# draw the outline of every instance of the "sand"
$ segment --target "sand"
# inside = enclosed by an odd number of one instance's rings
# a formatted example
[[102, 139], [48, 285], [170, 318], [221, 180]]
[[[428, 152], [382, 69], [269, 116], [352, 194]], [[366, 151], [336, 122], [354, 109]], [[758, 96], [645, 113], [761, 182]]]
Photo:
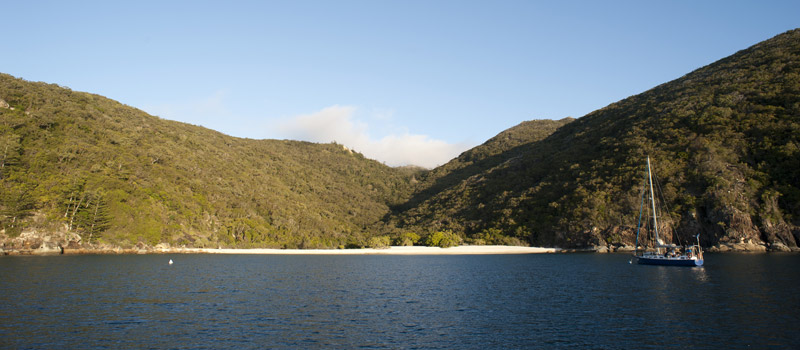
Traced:
[[553, 248], [506, 246], [486, 245], [488, 246], [461, 246], [446, 248], [417, 246], [407, 247], [393, 247], [382, 249], [367, 248], [361, 249], [220, 249], [198, 248], [187, 248], [183, 249], [185, 253], [233, 254], [269, 254], [292, 255], [475, 255], [551, 253], [557, 252], [559, 249]]

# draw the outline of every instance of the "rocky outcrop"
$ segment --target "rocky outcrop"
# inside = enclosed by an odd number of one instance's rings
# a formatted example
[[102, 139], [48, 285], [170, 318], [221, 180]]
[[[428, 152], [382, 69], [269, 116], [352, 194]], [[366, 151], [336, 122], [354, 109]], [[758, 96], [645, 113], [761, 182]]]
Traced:
[[63, 254], [64, 248], [72, 240], [79, 242], [81, 237], [74, 233], [60, 231], [51, 233], [45, 233], [34, 230], [29, 231], [23, 231], [19, 236], [11, 238], [7, 236], [2, 237], [3, 253], [1, 254], [7, 255], [16, 253], [23, 254], [42, 255]]
[[636, 247], [633, 245], [620, 245], [611, 244], [607, 245], [597, 245], [592, 247], [591, 250], [597, 253], [603, 253], [624, 252], [632, 252], [636, 250]]
[[173, 248], [167, 243], [161, 243], [153, 246], [140, 242], [128, 248], [107, 244], [91, 244], [82, 242], [81, 236], [73, 232], [63, 231], [45, 232], [33, 230], [23, 232], [17, 237], [8, 237], [4, 232], [0, 231], [0, 255], [56, 255], [60, 254], [69, 255], [100, 254], [139, 254], [162, 253], [183, 253], [187, 252], [185, 248]]
[[[681, 224], [676, 228], [678, 241], [664, 240], [680, 244], [694, 243], [695, 235], [700, 234], [700, 244], [711, 252], [800, 252], [798, 245], [800, 241], [800, 227], [794, 226], [784, 221], [777, 215], [762, 214], [759, 223], [759, 217], [754, 217], [739, 209], [730, 206], [710, 210], [708, 214], [694, 212], [686, 213], [682, 219]], [[634, 248], [635, 240], [635, 229], [623, 227], [612, 227], [602, 231], [591, 246], [595, 252], [607, 252], [624, 251]]]
[[[780, 242], [776, 242], [769, 245], [768, 249], [769, 251], [778, 252], [789, 252], [793, 251], [791, 248]], [[796, 250], [800, 251], [800, 248]]]
[[768, 252], [767, 246], [763, 243], [759, 242], [747, 241], [748, 242], [728, 243], [721, 243], [717, 245], [711, 247], [706, 250], [712, 252]]

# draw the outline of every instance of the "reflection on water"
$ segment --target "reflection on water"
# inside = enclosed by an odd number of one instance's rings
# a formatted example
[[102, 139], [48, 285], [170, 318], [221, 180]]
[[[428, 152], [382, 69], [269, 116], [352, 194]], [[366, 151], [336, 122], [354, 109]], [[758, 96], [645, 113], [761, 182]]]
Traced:
[[704, 267], [700, 266], [700, 267], [689, 268], [690, 272], [690, 273], [693, 277], [698, 283], [705, 283], [709, 282], [709, 278], [706, 270]]
[[248, 256], [180, 255], [41, 257], [0, 257], [0, 348], [317, 348], [556, 348], [671, 348], [791, 347], [799, 341], [796, 329], [800, 300], [798, 295], [800, 255], [763, 255], [708, 254], [705, 268], [646, 266], [627, 263], [631, 256], [619, 254], [548, 254], [497, 256]]

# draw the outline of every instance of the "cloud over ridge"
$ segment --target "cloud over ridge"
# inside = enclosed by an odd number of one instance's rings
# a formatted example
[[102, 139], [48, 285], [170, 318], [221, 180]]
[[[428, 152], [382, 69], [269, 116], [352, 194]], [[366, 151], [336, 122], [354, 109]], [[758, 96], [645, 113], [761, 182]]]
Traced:
[[277, 124], [277, 131], [287, 138], [320, 143], [336, 142], [361, 153], [368, 158], [381, 161], [391, 166], [414, 165], [430, 168], [446, 163], [468, 148], [467, 144], [453, 144], [440, 140], [434, 139], [426, 135], [413, 134], [399, 128], [394, 128], [386, 135], [379, 138], [372, 138], [369, 133], [369, 125], [354, 118], [357, 107], [334, 105], [313, 113], [287, 118]]

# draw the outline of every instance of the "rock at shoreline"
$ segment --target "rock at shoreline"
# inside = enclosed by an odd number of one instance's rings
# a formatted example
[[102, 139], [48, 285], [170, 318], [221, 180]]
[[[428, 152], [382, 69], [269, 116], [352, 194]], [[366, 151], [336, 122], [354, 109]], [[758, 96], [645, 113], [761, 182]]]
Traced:
[[615, 251], [620, 252], [631, 252], [636, 250], [635, 246], [631, 245], [624, 245], [616, 248]]
[[740, 251], [751, 252], [766, 252], [767, 250], [766, 246], [762, 244], [757, 244], [750, 242], [746, 242], [748, 243], [742, 243], [734, 244], [734, 250]]
[[758, 244], [751, 242], [746, 242], [744, 243], [721, 243], [717, 245], [711, 247], [706, 250], [709, 252], [767, 252], [768, 250], [765, 244]]
[[153, 248], [157, 251], [163, 252], [167, 252], [171, 250], [170, 244], [168, 243], [159, 243]]
[[769, 251], [776, 252], [790, 252], [793, 250], [782, 242], [775, 242], [771, 244], [770, 243]]
[[54, 242], [42, 242], [39, 247], [33, 250], [32, 253], [36, 255], [50, 255], [63, 254], [63, 250], [62, 246]]
[[607, 246], [602, 245], [600, 246], [596, 246], [594, 250], [597, 253], [609, 253], [610, 251], [609, 247]]

